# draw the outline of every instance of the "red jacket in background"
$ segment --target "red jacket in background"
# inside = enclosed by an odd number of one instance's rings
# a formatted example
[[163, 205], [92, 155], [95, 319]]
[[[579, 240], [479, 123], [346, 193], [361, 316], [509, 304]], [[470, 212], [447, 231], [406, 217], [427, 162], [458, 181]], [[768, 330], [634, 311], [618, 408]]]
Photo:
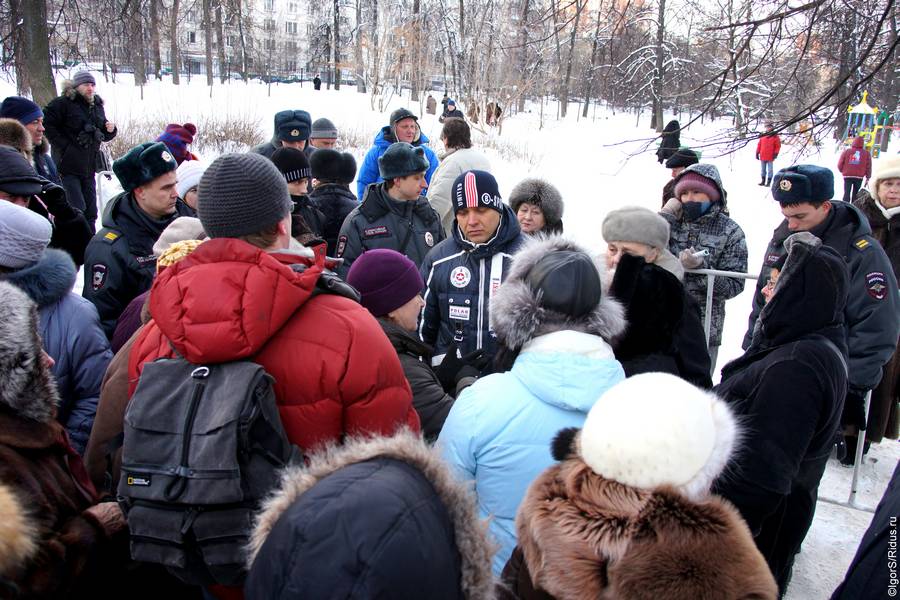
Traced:
[[759, 138], [756, 151], [757, 159], [766, 162], [773, 161], [779, 154], [781, 146], [780, 138], [776, 133], [765, 135]]
[[[310, 259], [294, 253], [268, 253], [240, 240], [222, 238], [207, 241], [187, 257], [159, 273], [150, 293], [150, 313], [153, 319], [145, 326], [132, 349], [129, 362], [129, 396], [136, 386], [143, 364], [156, 358], [174, 356], [167, 340], [189, 361], [200, 365], [248, 358], [263, 366], [275, 380], [274, 388], [282, 422], [289, 439], [307, 453], [328, 442], [340, 442], [345, 435], [369, 433], [389, 435], [404, 425], [418, 432], [420, 423], [411, 402], [411, 392], [397, 355], [380, 326], [364, 307], [349, 299], [332, 294], [311, 295], [323, 268]], [[292, 269], [291, 265], [307, 265], [301, 273]]]
[[848, 177], [867, 178], [871, 177], [872, 162], [870, 153], [864, 147], [864, 141], [862, 137], [858, 137], [854, 139], [851, 147], [843, 151], [838, 162], [838, 169], [844, 177]]

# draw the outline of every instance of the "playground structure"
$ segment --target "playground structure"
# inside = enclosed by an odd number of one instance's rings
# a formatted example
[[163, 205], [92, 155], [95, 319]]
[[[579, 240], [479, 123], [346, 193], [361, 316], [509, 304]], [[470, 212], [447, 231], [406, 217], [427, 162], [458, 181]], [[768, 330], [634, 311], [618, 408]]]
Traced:
[[849, 146], [856, 137], [861, 136], [864, 140], [864, 147], [871, 153], [873, 158], [877, 158], [882, 151], [887, 151], [892, 131], [900, 131], [900, 126], [896, 125], [893, 116], [888, 112], [869, 105], [867, 101], [868, 92], [864, 91], [860, 103], [848, 106], [848, 117], [844, 144]]

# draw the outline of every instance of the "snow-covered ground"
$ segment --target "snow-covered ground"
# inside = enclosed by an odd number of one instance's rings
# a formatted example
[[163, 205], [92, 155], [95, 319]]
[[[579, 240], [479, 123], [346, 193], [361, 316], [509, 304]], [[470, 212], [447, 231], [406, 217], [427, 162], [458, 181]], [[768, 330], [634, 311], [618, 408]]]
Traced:
[[[474, 145], [485, 147], [504, 198], [518, 181], [530, 175], [546, 178], [559, 188], [566, 204], [565, 232], [598, 254], [605, 247], [600, 233], [602, 220], [608, 211], [627, 205], [638, 205], [657, 210], [669, 172], [655, 162], [655, 145], [633, 140], [654, 136], [648, 127], [649, 115], [644, 115], [636, 128], [634, 114], [597, 110], [584, 120], [573, 103], [566, 121], [555, 121], [556, 106], [545, 106], [544, 128], [540, 128], [539, 106], [506, 120], [501, 137], [495, 130], [473, 133]], [[225, 112], [254, 120], [268, 139], [272, 129], [272, 117], [277, 110], [303, 108], [314, 118], [327, 117], [352, 139], [366, 142], [344, 147], [360, 160], [378, 129], [386, 123], [388, 112], [402, 105], [421, 113], [418, 103], [395, 95], [383, 111], [372, 110], [369, 97], [356, 93], [355, 88], [314, 91], [309, 84], [272, 85], [270, 90], [260, 83], [231, 82], [208, 89], [201, 77], [174, 87], [169, 81], [148, 83], [142, 91], [132, 85], [129, 75], [120, 76], [117, 83], [104, 82], [99, 73], [97, 92], [104, 98], [108, 118], [121, 124], [150, 117], [177, 122], [201, 122], [208, 114]], [[826, 598], [840, 581], [871, 518], [871, 513], [820, 502], [814, 523], [795, 568], [794, 580], [787, 597], [793, 600]], [[759, 165], [754, 156], [755, 143], [726, 157], [706, 159], [719, 167], [727, 191], [730, 213], [747, 235], [750, 273], [757, 273], [770, 235], [782, 217], [767, 188], [759, 187]], [[886, 442], [873, 448], [862, 472], [858, 503], [871, 507], [878, 503], [900, 455], [897, 442]], [[747, 326], [753, 286], [749, 281], [743, 294], [728, 302], [719, 366], [741, 354], [740, 343]], [[822, 485], [822, 497], [845, 501], [849, 491], [851, 471], [831, 462]], [[722, 121], [692, 126], [681, 135], [683, 146], [708, 137], [730, 124]], [[801, 160], [833, 168], [838, 183], [836, 147], [831, 146]], [[441, 126], [434, 115], [424, 115], [419, 123], [437, 151]], [[786, 145], [775, 165], [776, 169], [793, 163], [797, 152]], [[195, 147], [206, 161], [215, 158], [202, 152], [203, 129], [199, 130]], [[14, 93], [14, 86], [0, 80], [0, 98]], [[718, 155], [717, 148], [705, 149], [706, 158]]]

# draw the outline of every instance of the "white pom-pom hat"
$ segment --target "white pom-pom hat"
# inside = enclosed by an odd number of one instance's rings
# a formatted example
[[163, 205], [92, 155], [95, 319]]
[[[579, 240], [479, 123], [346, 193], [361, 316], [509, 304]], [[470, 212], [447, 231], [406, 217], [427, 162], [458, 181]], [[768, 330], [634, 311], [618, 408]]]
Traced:
[[629, 486], [648, 490], [665, 485], [673, 486], [690, 498], [697, 499], [706, 495], [712, 483], [725, 467], [737, 442], [738, 430], [736, 421], [729, 407], [713, 393], [702, 390], [673, 375], [661, 373], [648, 373], [630, 377], [607, 391], [590, 410], [580, 436], [580, 449], [583, 461], [601, 476]]

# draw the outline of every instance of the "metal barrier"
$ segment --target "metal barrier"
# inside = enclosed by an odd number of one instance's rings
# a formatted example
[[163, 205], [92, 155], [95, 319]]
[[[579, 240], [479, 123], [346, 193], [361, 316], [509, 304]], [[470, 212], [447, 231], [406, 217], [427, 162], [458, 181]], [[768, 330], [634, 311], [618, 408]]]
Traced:
[[[860, 470], [864, 451], [865, 439], [865, 427], [858, 432], [855, 460], [850, 492], [847, 501], [841, 501], [821, 496], [818, 501], [872, 513], [874, 513], [874, 508], [860, 505], [856, 503]], [[706, 306], [704, 318], [704, 329], [708, 346], [711, 324], [711, 311], [714, 283], [715, 277], [731, 277], [752, 280], [758, 280], [757, 276], [748, 273], [724, 271], [709, 269], [692, 269], [685, 272], [690, 274], [703, 275], [707, 276]], [[871, 399], [871, 390], [866, 393], [864, 404], [866, 423], [868, 418]]]

